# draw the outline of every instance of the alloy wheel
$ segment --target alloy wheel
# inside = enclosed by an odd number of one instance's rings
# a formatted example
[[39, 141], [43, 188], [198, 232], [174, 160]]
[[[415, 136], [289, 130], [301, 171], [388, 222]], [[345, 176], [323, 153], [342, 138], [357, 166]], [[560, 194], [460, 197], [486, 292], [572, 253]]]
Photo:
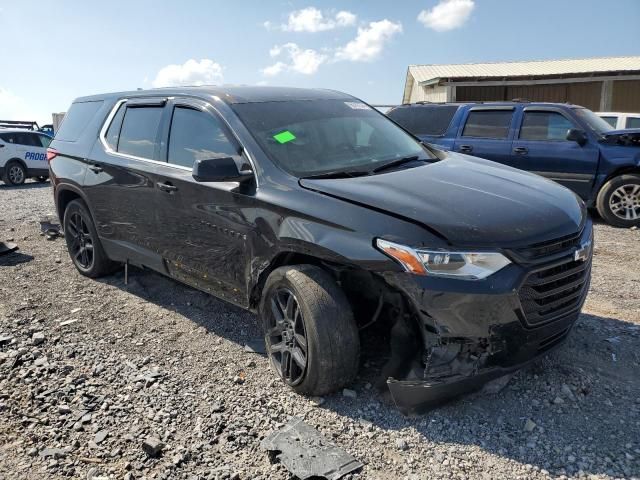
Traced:
[[67, 232], [71, 239], [70, 249], [72, 258], [77, 265], [84, 270], [88, 270], [92, 267], [94, 260], [94, 244], [92, 236], [87, 224], [79, 213], [73, 213], [68, 223]]
[[8, 177], [11, 183], [17, 185], [22, 184], [25, 179], [25, 173], [22, 167], [18, 165], [11, 165], [8, 172]]
[[308, 346], [306, 332], [301, 310], [295, 295], [288, 288], [280, 288], [271, 296], [270, 305], [271, 312], [266, 334], [266, 341], [269, 348], [272, 363], [284, 381], [291, 386], [299, 384], [304, 378], [307, 366], [308, 356]]
[[612, 213], [622, 220], [636, 220], [640, 219], [640, 185], [636, 184], [628, 184], [618, 187], [611, 195], [609, 201], [609, 207]]

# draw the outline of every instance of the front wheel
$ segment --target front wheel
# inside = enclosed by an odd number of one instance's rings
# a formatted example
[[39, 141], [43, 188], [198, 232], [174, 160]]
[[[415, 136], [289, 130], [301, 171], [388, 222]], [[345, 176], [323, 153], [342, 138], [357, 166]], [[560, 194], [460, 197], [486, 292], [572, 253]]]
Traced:
[[613, 178], [606, 182], [600, 191], [597, 198], [596, 205], [599, 213], [609, 224], [620, 227], [630, 227], [640, 225], [640, 175], [634, 174], [624, 174]]
[[91, 216], [87, 207], [81, 200], [73, 200], [68, 205], [64, 214], [64, 234], [70, 257], [75, 266], [80, 273], [88, 277], [95, 278], [111, 273], [117, 265], [108, 258], [101, 244]]
[[346, 296], [331, 276], [323, 270], [313, 265], [297, 265], [278, 268], [272, 272], [266, 281], [260, 307], [260, 313], [264, 327], [267, 350], [272, 366], [283, 381], [299, 393], [309, 395], [322, 395], [338, 390], [351, 382], [357, 374], [360, 348], [358, 329]]

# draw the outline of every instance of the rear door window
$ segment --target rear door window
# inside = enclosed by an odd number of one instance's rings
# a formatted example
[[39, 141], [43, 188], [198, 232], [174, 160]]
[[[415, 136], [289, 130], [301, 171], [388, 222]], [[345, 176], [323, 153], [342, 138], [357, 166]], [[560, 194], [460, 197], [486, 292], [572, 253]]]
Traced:
[[154, 159], [157, 143], [158, 129], [162, 115], [163, 110], [163, 106], [151, 106], [131, 107], [131, 106], [126, 109], [120, 132], [117, 149], [118, 152], [146, 159]]
[[42, 145], [37, 135], [37, 134], [26, 132], [17, 132], [15, 134], [16, 144], [27, 146], [42, 147]]
[[549, 141], [561, 141], [566, 140], [567, 131], [575, 126], [572, 122], [561, 114], [556, 112], [530, 111], [525, 111], [523, 120], [519, 136], [520, 140]]
[[494, 139], [507, 139], [513, 115], [513, 110], [473, 110], [469, 112], [462, 134], [463, 137], [468, 137]]
[[223, 127], [218, 119], [207, 113], [193, 108], [177, 106], [174, 110], [169, 137], [168, 152], [168, 162], [172, 164], [191, 168], [196, 160], [201, 160], [233, 156], [237, 154], [237, 149], [227, 136]]
[[452, 119], [459, 106], [451, 105], [429, 105], [427, 106], [401, 107], [390, 111], [388, 116], [402, 126], [407, 130], [416, 135], [424, 135], [437, 136], [444, 135], [450, 124]]
[[93, 118], [102, 105], [104, 101], [92, 101], [90, 102], [81, 102], [73, 103], [69, 110], [66, 114], [60, 128], [56, 134], [55, 138], [60, 141], [73, 142], [77, 141], [84, 130]]

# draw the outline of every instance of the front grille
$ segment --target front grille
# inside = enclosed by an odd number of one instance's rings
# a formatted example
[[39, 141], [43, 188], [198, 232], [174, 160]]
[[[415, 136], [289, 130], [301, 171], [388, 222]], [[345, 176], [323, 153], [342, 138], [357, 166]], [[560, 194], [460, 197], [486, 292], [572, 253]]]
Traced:
[[577, 311], [581, 305], [588, 287], [591, 263], [590, 258], [586, 261], [570, 261], [533, 272], [528, 277], [519, 291], [519, 296], [525, 322], [530, 325], [538, 325]]
[[524, 259], [529, 260], [536, 260], [541, 258], [550, 256], [567, 251], [579, 245], [583, 231], [580, 232], [554, 240], [536, 244], [526, 248], [516, 249], [515, 252]]

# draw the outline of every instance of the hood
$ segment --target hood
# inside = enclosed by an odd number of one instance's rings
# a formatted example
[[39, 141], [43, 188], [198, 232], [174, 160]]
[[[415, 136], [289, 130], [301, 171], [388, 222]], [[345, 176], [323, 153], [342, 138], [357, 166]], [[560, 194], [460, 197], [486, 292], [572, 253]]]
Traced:
[[455, 246], [492, 247], [513, 247], [526, 246], [574, 234], [580, 230], [586, 218], [586, 212], [582, 203], [573, 192], [542, 177], [488, 161], [449, 152], [445, 160], [422, 166], [371, 176], [341, 179], [301, 179], [299, 184], [303, 187], [413, 222], [435, 231]]
[[640, 128], [635, 128], [633, 129], [625, 129], [608, 131], [603, 134], [604, 137], [601, 141], [602, 143], [609, 144], [631, 146], [640, 146]]

